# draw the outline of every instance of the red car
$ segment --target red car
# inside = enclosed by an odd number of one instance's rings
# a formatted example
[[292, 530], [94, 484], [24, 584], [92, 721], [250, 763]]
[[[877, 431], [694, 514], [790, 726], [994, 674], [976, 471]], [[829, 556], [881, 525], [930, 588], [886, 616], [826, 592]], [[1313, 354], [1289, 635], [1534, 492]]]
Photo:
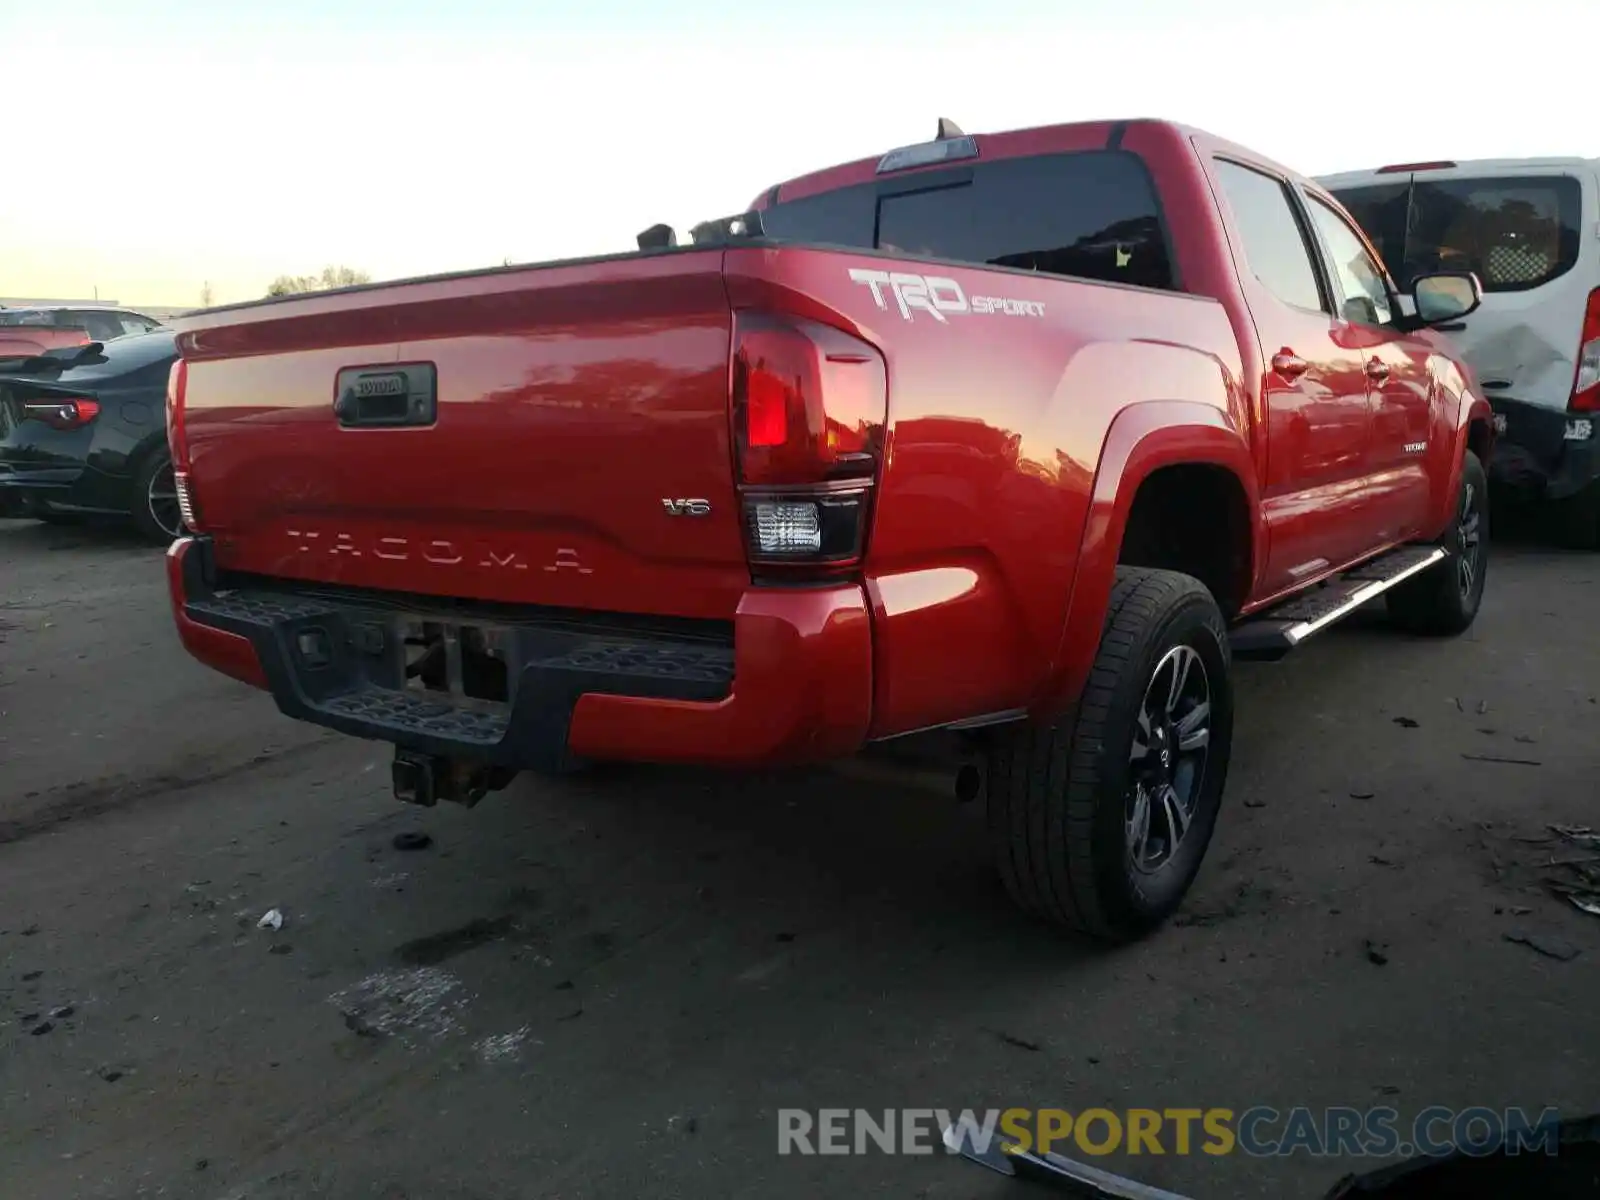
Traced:
[[554, 771], [586, 758], [750, 766], [823, 760], [955, 734], [982, 772], [998, 870], [1027, 910], [1105, 938], [1135, 937], [1174, 911], [1195, 875], [1217, 818], [1233, 735], [1232, 656], [1277, 656], [1376, 594], [1409, 630], [1459, 634], [1477, 614], [1488, 560], [1483, 463], [1492, 435], [1489, 406], [1429, 324], [1458, 319], [1480, 300], [1471, 275], [1422, 276], [1405, 302], [1347, 213], [1313, 182], [1242, 148], [1172, 123], [1087, 123], [972, 137], [942, 122], [939, 139], [777, 185], [743, 216], [702, 226], [686, 248], [652, 230], [641, 253], [386, 284], [213, 310], [182, 320], [167, 424], [190, 536], [169, 551], [169, 576], [180, 638], [201, 661], [270, 691], [286, 714], [396, 746], [395, 789], [403, 799], [475, 801], [519, 769]]
[[87, 345], [92, 340], [86, 328], [67, 326], [29, 326], [25, 325], [7, 326], [0, 322], [0, 364], [44, 354], [49, 351]]

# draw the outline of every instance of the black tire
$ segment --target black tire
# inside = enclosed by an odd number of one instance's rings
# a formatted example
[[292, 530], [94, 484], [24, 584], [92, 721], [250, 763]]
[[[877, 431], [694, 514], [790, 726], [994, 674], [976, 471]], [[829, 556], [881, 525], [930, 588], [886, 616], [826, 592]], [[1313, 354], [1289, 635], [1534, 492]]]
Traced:
[[1490, 510], [1485, 470], [1475, 453], [1468, 450], [1463, 463], [1455, 517], [1438, 544], [1448, 550], [1448, 557], [1434, 568], [1389, 590], [1385, 601], [1392, 621], [1403, 630], [1426, 636], [1456, 636], [1471, 627], [1481, 605], [1489, 558]]
[[[1100, 644], [1088, 684], [1078, 702], [1051, 724], [1034, 723], [996, 731], [987, 753], [987, 809], [993, 855], [1009, 893], [1022, 908], [1057, 925], [1109, 941], [1130, 941], [1156, 928], [1178, 908], [1199, 869], [1214, 828], [1228, 768], [1233, 716], [1230, 652], [1223, 618], [1210, 592], [1197, 579], [1171, 571], [1119, 567]], [[1162, 862], [1145, 856], [1154, 840], [1156, 813], [1147, 803], [1143, 850], [1132, 845], [1139, 788], [1156, 766], [1154, 758], [1184, 732], [1168, 718], [1160, 738], [1145, 738], [1139, 716], [1157, 676], [1179, 661], [1201, 665], [1209, 699], [1209, 737], [1197, 770], [1192, 772], [1187, 826]], [[1151, 754], [1134, 764], [1135, 736], [1150, 744]], [[1174, 753], [1175, 772], [1186, 760]]]
[[[141, 535], [154, 544], [169, 545], [182, 531], [181, 517], [177, 515], [175, 487], [172, 482], [172, 464], [169, 451], [165, 446], [158, 446], [147, 454], [135, 475], [132, 502], [133, 520]], [[170, 496], [170, 502], [157, 504], [152, 497], [158, 492], [164, 498]], [[168, 521], [177, 522], [169, 528]]]
[[1554, 535], [1559, 544], [1572, 549], [1593, 550], [1600, 548], [1600, 483], [1592, 483], [1576, 493], [1552, 503], [1551, 513]]

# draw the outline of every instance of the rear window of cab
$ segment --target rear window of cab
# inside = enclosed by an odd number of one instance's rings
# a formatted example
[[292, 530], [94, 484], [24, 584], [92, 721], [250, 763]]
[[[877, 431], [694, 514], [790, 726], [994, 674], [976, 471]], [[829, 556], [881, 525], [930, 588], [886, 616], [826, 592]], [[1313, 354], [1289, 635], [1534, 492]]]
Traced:
[[1155, 186], [1142, 160], [1126, 151], [1085, 151], [1005, 158], [916, 175], [887, 175], [872, 181], [775, 204], [761, 212], [765, 233], [772, 238], [863, 249], [1168, 290], [1176, 284]]

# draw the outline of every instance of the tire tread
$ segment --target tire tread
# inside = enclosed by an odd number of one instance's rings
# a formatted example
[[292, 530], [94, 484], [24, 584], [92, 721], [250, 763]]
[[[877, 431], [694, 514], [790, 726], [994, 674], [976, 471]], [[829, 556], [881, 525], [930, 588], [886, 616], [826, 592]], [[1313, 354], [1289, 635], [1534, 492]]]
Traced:
[[1080, 699], [1050, 723], [1025, 723], [997, 740], [989, 757], [989, 824], [996, 841], [995, 861], [1008, 891], [1021, 908], [1052, 923], [1101, 938], [1120, 939], [1126, 934], [1101, 898], [1094, 856], [1094, 835], [1102, 788], [1100, 760], [1116, 706], [1116, 695], [1153, 627], [1197, 593], [1214, 609], [1214, 601], [1199, 580], [1172, 571], [1119, 566], [1110, 598], [1098, 652]]

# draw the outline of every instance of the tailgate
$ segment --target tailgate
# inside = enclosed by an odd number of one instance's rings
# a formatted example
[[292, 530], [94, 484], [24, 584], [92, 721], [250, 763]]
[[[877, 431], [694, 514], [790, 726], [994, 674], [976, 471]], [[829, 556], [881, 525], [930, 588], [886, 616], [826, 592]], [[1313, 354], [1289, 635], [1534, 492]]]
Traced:
[[188, 365], [181, 433], [199, 528], [215, 535], [218, 567], [276, 577], [468, 599], [691, 617], [730, 618], [749, 580], [733, 479], [729, 424], [729, 309], [718, 250], [707, 249], [414, 282], [205, 313], [186, 321], [179, 342]]

